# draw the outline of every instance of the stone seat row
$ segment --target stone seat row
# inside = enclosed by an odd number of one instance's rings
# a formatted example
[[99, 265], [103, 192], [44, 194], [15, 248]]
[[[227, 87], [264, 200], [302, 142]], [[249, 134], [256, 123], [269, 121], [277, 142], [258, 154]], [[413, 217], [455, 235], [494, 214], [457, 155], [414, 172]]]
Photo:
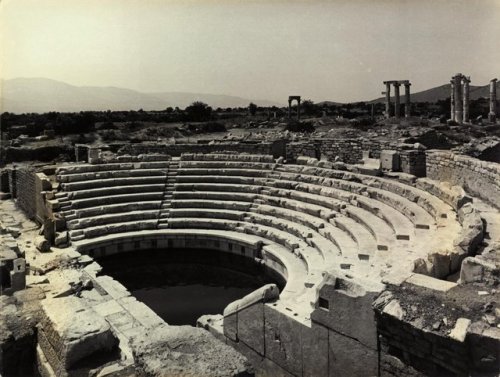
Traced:
[[[232, 164], [225, 174], [236, 175], [238, 170], [242, 171], [256, 168], [258, 172], [244, 172], [245, 175], [263, 176], [267, 170], [276, 168], [277, 171], [285, 173], [295, 172], [316, 177], [333, 177], [354, 180], [376, 186], [385, 190], [397, 193], [413, 201], [419, 202], [419, 205], [438, 217], [445, 217], [448, 210], [443, 208], [436, 198], [422, 190], [389, 179], [367, 176], [361, 174], [306, 165], [279, 165], [273, 164], [272, 156], [219, 154], [205, 155], [189, 154], [181, 158], [179, 175], [185, 175], [184, 168], [194, 169], [193, 174], [202, 174], [209, 175], [214, 173], [208, 169], [211, 163], [214, 168], [228, 168], [228, 164]], [[99, 176], [99, 172], [118, 172], [122, 170], [130, 170], [130, 176], [154, 175], [154, 169], [147, 169], [153, 166], [157, 168], [161, 167], [168, 168], [170, 162], [164, 161], [157, 162], [125, 163], [98, 164], [94, 165], [70, 165], [59, 168], [57, 174], [61, 182], [68, 182], [81, 180], [85, 181], [93, 177], [81, 178], [78, 173], [89, 172], [102, 179], [109, 176]], [[99, 187], [113, 185], [109, 180], [90, 184]], [[81, 186], [68, 187], [67, 190], [74, 190], [79, 188], [88, 188], [83, 182]], [[146, 174], [140, 173], [143, 168]], [[197, 157], [204, 161], [196, 161]], [[260, 161], [269, 161], [264, 164]], [[162, 176], [160, 171], [157, 176]], [[200, 168], [193, 168], [193, 165]]]
[[162, 176], [164, 176], [168, 168], [160, 169], [153, 169], [149, 168], [147, 169], [129, 169], [117, 170], [95, 171], [79, 173], [65, 174], [59, 174], [57, 177], [58, 181], [64, 183], [73, 183], [82, 181], [86, 181], [98, 179], [104, 179], [134, 177]]
[[[306, 250], [313, 246], [328, 260], [332, 263], [334, 259], [339, 261], [338, 256], [342, 255], [346, 258], [350, 253], [352, 259], [369, 259], [377, 247], [371, 235], [352, 219], [346, 218], [335, 218], [335, 225], [345, 231], [355, 242], [346, 242], [346, 237], [338, 237], [339, 232], [332, 224], [326, 223], [322, 226], [316, 222], [315, 226], [323, 231], [319, 233], [314, 229], [300, 224], [300, 221], [294, 221], [301, 217], [300, 213], [296, 214], [289, 210], [277, 209], [270, 206], [257, 206], [257, 211], [262, 213], [253, 213], [223, 209], [206, 209], [206, 203], [201, 209], [196, 207], [195, 201], [195, 208], [185, 208], [177, 209], [173, 208], [170, 212], [169, 227], [212, 227], [228, 226], [226, 220], [251, 222], [253, 231], [261, 230], [262, 226], [266, 227], [266, 235], [290, 249], [294, 250], [302, 244], [301, 250]], [[100, 236], [104, 234], [133, 230], [135, 226], [141, 229], [154, 229], [155, 225], [154, 219], [158, 212], [153, 210], [143, 214], [134, 212], [133, 217], [126, 215], [127, 220], [142, 220], [140, 221], [131, 221], [108, 224], [124, 218], [124, 214], [100, 216], [73, 221], [79, 226], [74, 226], [71, 220], [68, 225], [72, 229], [88, 228], [82, 230], [74, 230], [70, 232], [72, 240]], [[296, 243], [292, 243], [290, 235], [295, 236]], [[311, 250], [307, 253], [300, 253], [309, 257]], [[277, 217], [276, 209], [283, 217]], [[244, 229], [249, 230], [248, 226], [244, 225]], [[152, 221], [141, 221], [148, 218]], [[271, 233], [269, 228], [275, 228]], [[343, 265], [348, 265], [344, 259]], [[306, 247], [302, 240], [306, 240]], [[332, 253], [332, 249], [337, 251]]]
[[[361, 229], [357, 223], [351, 221], [350, 227], [343, 224], [350, 219], [341, 219], [337, 221], [339, 226], [343, 228], [346, 232], [350, 232], [351, 236], [362, 244], [369, 244], [371, 243], [362, 241], [370, 238], [368, 236], [360, 237], [359, 234], [367, 233], [362, 229]], [[107, 216], [109, 217], [97, 218], [92, 225], [92, 219], [82, 222], [82, 225], [78, 225], [76, 221], [72, 220], [70, 227], [77, 229], [87, 226], [90, 226], [98, 224], [104, 224], [105, 220], [108, 223], [115, 219], [119, 219], [119, 216]], [[363, 219], [371, 215], [366, 213], [366, 216], [356, 215], [355, 211], [360, 209], [350, 208], [349, 213], [352, 218]], [[104, 198], [108, 201], [119, 200], [124, 200], [123, 196], [117, 195], [119, 196], [113, 196], [97, 199], [101, 205]], [[73, 208], [77, 208], [89, 203], [89, 200], [73, 200]], [[380, 235], [385, 232], [379, 232], [377, 233], [372, 229], [368, 227], [368, 230], [374, 235], [378, 235], [379, 238], [385, 238]], [[379, 249], [387, 249], [386, 241], [383, 242], [376, 247]], [[292, 220], [300, 222], [304, 217], [304, 216], [297, 216]], [[274, 200], [274, 203], [271, 196], [263, 196], [263, 198], [267, 198], [271, 203], [276, 204]], [[277, 204], [283, 204], [283, 202], [292, 202], [294, 199], [285, 199]], [[82, 191], [82, 195], [89, 195], [89, 191]], [[83, 214], [79, 213], [75, 218], [81, 218]], [[305, 206], [303, 204], [301, 208], [306, 208], [311, 206], [310, 204]], [[384, 229], [384, 226], [379, 224], [378, 229]], [[350, 230], [355, 229], [359, 228], [355, 233]], [[292, 209], [298, 205], [291, 204]], [[154, 212], [150, 212], [152, 219], [154, 215]], [[338, 209], [343, 205], [339, 204], [336, 209]], [[322, 207], [317, 206], [320, 212]], [[365, 249], [369, 249], [372, 247], [365, 247]], [[72, 194], [77, 194], [77, 192], [73, 192]], [[127, 214], [122, 214], [126, 217], [127, 217]], [[368, 223], [364, 224], [366, 228]], [[121, 209], [125, 209], [122, 205]], [[332, 217], [331, 213], [328, 217]], [[92, 205], [97, 203], [91, 203]], [[299, 203], [299, 201], [294, 201]], [[275, 192], [279, 193], [280, 191]]]
[[303, 262], [283, 246], [265, 238], [240, 232], [214, 229], [189, 229], [189, 234], [183, 229], [166, 229], [162, 230], [147, 230], [130, 232], [125, 235], [121, 234], [111, 234], [89, 239], [74, 242], [74, 246], [80, 253], [90, 253], [97, 256], [129, 251], [137, 249], [137, 244], [141, 247], [150, 248], [154, 245], [159, 248], [166, 249], [191, 243], [203, 243], [207, 241], [213, 241], [227, 251], [227, 247], [221, 246], [229, 243], [233, 244], [231, 252], [240, 253], [238, 246], [244, 248], [246, 256], [260, 260], [266, 265], [282, 275], [286, 281], [286, 285], [280, 293], [280, 299], [291, 314], [301, 312], [314, 301], [316, 293], [311, 284], [316, 284], [323, 277], [319, 276], [309, 275]]
[[396, 180], [382, 177], [376, 177], [347, 171], [300, 165], [283, 165], [276, 168], [277, 172], [290, 173], [296, 173], [309, 176], [331, 178], [347, 181], [353, 181], [368, 186], [384, 190], [398, 195], [418, 204], [430, 213], [437, 218], [443, 217], [450, 212], [449, 205], [443, 201], [442, 197], [436, 196], [426, 190], [422, 190], [420, 185], [415, 187]]
[[[196, 161], [181, 161], [181, 166], [176, 174], [174, 195], [184, 190], [197, 192], [201, 190], [231, 196], [233, 201], [235, 195], [257, 195], [252, 200], [251, 210], [265, 216], [274, 217], [288, 215], [287, 220], [311, 227], [317, 233], [320, 226], [307, 219], [307, 214], [313, 212], [325, 215], [325, 210], [330, 209], [325, 222], [327, 226], [341, 231], [354, 240], [359, 250], [369, 256], [375, 250], [388, 250], [391, 240], [391, 230], [396, 232], [396, 239], [408, 240], [414, 232], [408, 226], [408, 215], [413, 215], [412, 219], [417, 227], [431, 227], [422, 221], [415, 220], [417, 211], [424, 218], [426, 211], [417, 203], [418, 197], [413, 194], [417, 201], [411, 201], [397, 195], [392, 196], [377, 188], [381, 183], [375, 184], [372, 177], [352, 178], [352, 174], [344, 179], [316, 177], [310, 174], [300, 174], [283, 172], [283, 165], [274, 170], [262, 171], [254, 169], [223, 168], [219, 169], [182, 168], [185, 163], [192, 164]], [[142, 190], [141, 203], [164, 201], [164, 192], [161, 184], [156, 185], [119, 186], [128, 180], [126, 176], [124, 180], [103, 180], [105, 187], [85, 189], [92, 180], [75, 181], [76, 185], [67, 187], [81, 190], [70, 191], [66, 198], [61, 197], [61, 207], [73, 222], [69, 225], [79, 232], [71, 233], [76, 237], [99, 236], [99, 232], [128, 231], [133, 230], [133, 224], [123, 224], [132, 210], [128, 206], [138, 199], [138, 195]], [[94, 210], [86, 211], [87, 208], [107, 208], [108, 204], [119, 215], [108, 216], [101, 219], [82, 219], [94, 213], [94, 217], [99, 217]], [[147, 225], [137, 223], [137, 227], [146, 226], [153, 229], [155, 216], [168, 218], [176, 216], [174, 209], [173, 215], [151, 211], [143, 219]], [[210, 216], [222, 216], [219, 212], [227, 212], [227, 204], [220, 206], [225, 211], [211, 211]], [[198, 204], [184, 203], [184, 208], [192, 208], [194, 214]], [[266, 205], [288, 209], [289, 213], [264, 207]], [[243, 219], [255, 221], [258, 216], [254, 214]], [[405, 230], [397, 232], [396, 229], [406, 221]], [[392, 220], [395, 214], [399, 214], [401, 222]], [[116, 182], [117, 186], [106, 187], [109, 181]], [[139, 215], [131, 212], [132, 220], [137, 219]], [[336, 182], [334, 188], [323, 186], [332, 184], [332, 180]], [[360, 183], [363, 179], [369, 179], [365, 185]], [[108, 226], [118, 221], [119, 226]], [[305, 172], [317, 174], [317, 170]], [[403, 194], [408, 195], [407, 191], [400, 189]], [[175, 199], [169, 205], [175, 207]], [[233, 208], [229, 210], [243, 210], [240, 204], [240, 209]], [[432, 222], [432, 218], [427, 217], [427, 221]], [[86, 233], [84, 228], [92, 228]], [[341, 171], [334, 174], [347, 174]], [[339, 249], [350, 249], [344, 246]], [[298, 166], [302, 169], [310, 167]], [[298, 215], [292, 211], [303, 213]], [[336, 237], [332, 243], [338, 242]], [[413, 188], [406, 190], [412, 192]]]
[[[334, 178], [342, 180], [349, 180], [355, 182], [362, 183], [368, 186], [379, 188], [395, 193], [417, 203], [437, 218], [444, 217], [449, 213], [449, 207], [443, 204], [442, 197], [437, 198], [429, 193], [425, 190], [421, 190], [421, 186], [414, 187], [391, 179], [363, 175], [342, 170], [337, 170], [305, 165], [287, 165], [277, 164], [273, 166], [259, 166], [252, 167], [261, 170], [276, 170], [276, 172], [289, 173], [301, 173], [301, 174], [315, 177]], [[191, 161], [187, 162], [181, 161], [180, 166], [179, 175], [212, 175], [217, 174], [218, 169], [225, 170], [229, 170], [231, 175], [238, 175], [239, 170], [241, 176], [247, 176], [250, 174], [244, 171], [251, 169], [251, 164], [246, 163], [246, 166], [238, 166], [238, 163], [231, 162], [232, 166], [225, 161]]]
[[[69, 191], [67, 199], [76, 199], [90, 198], [96, 196], [111, 196], [126, 193], [163, 191], [166, 177], [157, 177], [144, 177], [139, 180], [132, 178], [124, 178], [86, 181], [69, 184], [63, 184], [63, 189]], [[398, 196], [379, 189], [361, 187], [356, 183], [348, 182], [348, 184], [342, 183], [340, 193], [332, 196], [342, 199], [346, 198], [346, 190], [350, 189], [354, 192], [363, 194], [364, 191], [369, 195], [373, 196], [403, 212], [419, 227], [428, 228], [432, 220], [426, 211], [413, 202], [403, 202]], [[183, 171], [179, 170], [181, 174], [177, 176], [177, 182], [181, 183], [202, 182], [207, 183], [236, 184], [250, 186], [271, 184], [267, 178], [234, 176], [200, 176], [182, 175]], [[298, 185], [296, 181], [305, 181], [310, 184], [314, 177], [306, 177], [302, 176], [296, 177], [281, 174], [274, 179], [273, 186], [284, 188], [301, 189], [307, 188], [309, 190], [310, 186]], [[323, 189], [326, 183], [333, 183], [323, 181], [321, 185], [314, 185]], [[336, 192], [329, 190], [330, 196]], [[64, 201], [63, 197], [59, 196], [60, 201]], [[353, 185], [358, 185], [354, 190]]]
[[66, 179], [65, 177], [73, 174], [92, 173], [119, 170], [127, 170], [150, 169], [164, 169], [169, 167], [169, 161], [150, 161], [152, 162], [118, 163], [92, 164], [70, 164], [61, 166], [57, 168], [55, 174], [59, 181], [62, 182]]
[[[382, 200], [391, 205], [403, 210], [407, 216], [414, 219], [415, 224], [425, 228], [430, 226], [434, 221], [429, 215], [429, 211], [434, 215], [439, 213], [441, 217], [448, 217], [442, 215], [449, 213], [449, 209], [442, 203], [438, 203], [437, 199], [433, 200], [431, 195], [423, 191], [416, 193], [417, 189], [409, 188], [401, 189], [400, 185], [385, 183], [386, 188], [378, 188], [369, 186], [361, 183], [334, 178], [325, 178], [307, 174], [299, 174], [280, 172], [268, 174], [269, 178], [279, 181], [282, 186], [285, 181], [297, 182], [297, 181], [314, 184], [324, 187], [328, 187], [337, 188], [343, 191], [363, 194], [365, 192], [369, 195], [378, 196]], [[178, 172], [177, 183], [184, 183], [196, 182], [215, 183], [241, 184], [250, 185], [262, 185], [268, 182], [266, 178], [261, 176], [233, 175], [227, 176], [214, 169], [206, 169], [202, 175], [191, 175], [190, 173], [198, 173], [198, 169], [188, 169], [186, 170], [181, 167]], [[386, 191], [395, 187], [399, 189], [396, 194], [390, 193]], [[244, 171], [239, 170], [239, 174], [244, 174]], [[403, 202], [401, 198], [409, 200]], [[441, 208], [440, 212], [437, 208]]]
[[[235, 199], [240, 200], [247, 194], [246, 200], [260, 200], [264, 203], [274, 206], [285, 207], [291, 209], [297, 208], [299, 212], [307, 213], [317, 217], [329, 219], [336, 213], [342, 213], [359, 220], [371, 234], [378, 234], [382, 238], [410, 239], [414, 232], [412, 224], [406, 217], [392, 208], [380, 204], [369, 198], [363, 198], [365, 202], [372, 204], [365, 207], [371, 209], [373, 213], [366, 209], [354, 205], [348, 200], [338, 200], [338, 196], [334, 198], [321, 194], [293, 190], [286, 188], [278, 189], [272, 188], [259, 190], [260, 186], [200, 183], [200, 184], [179, 184], [175, 186], [175, 199], [181, 195], [186, 199], [194, 199], [202, 197], [212, 200], [220, 198], [227, 200]], [[379, 217], [381, 211], [388, 211], [385, 217]], [[395, 211], [399, 215], [394, 215]]]
[[[370, 180], [369, 184], [374, 184], [373, 181], [379, 182], [377, 185], [382, 188], [386, 184], [392, 191], [396, 187], [399, 191], [407, 197], [408, 193], [412, 193], [411, 200], [419, 200], [423, 196], [421, 192], [419, 195], [414, 194], [415, 189], [407, 185], [403, 185], [396, 182], [386, 183], [390, 180], [382, 180], [342, 171], [298, 165], [288, 165], [284, 166], [279, 166], [277, 170], [283, 174], [275, 174], [274, 177], [278, 178], [287, 178], [282, 175], [291, 170], [296, 172], [313, 173], [316, 175], [307, 174], [309, 183], [313, 179], [318, 180], [318, 174], [331, 177], [346, 176], [350, 179], [354, 178], [359, 181]], [[263, 183], [258, 180], [254, 181], [248, 179], [244, 180], [236, 178], [233, 180], [226, 178], [226, 174], [236, 175], [237, 174], [245, 174], [245, 176], [265, 177], [268, 172], [261, 170], [237, 169], [212, 169], [182, 168], [182, 164], [186, 162], [181, 162], [181, 167], [178, 180], [182, 182], [197, 179], [191, 174], [200, 174], [207, 175], [204, 180], [206, 181], [212, 179], [225, 182], [239, 182], [244, 184], [257, 183]], [[96, 179], [63, 184], [63, 188], [68, 191], [80, 190], [98, 187], [107, 187], [116, 185], [133, 184], [142, 184], [164, 182], [164, 178], [160, 175], [155, 177], [140, 177], [130, 178], [130, 177], [111, 179]], [[388, 197], [383, 195], [375, 189], [371, 191], [374, 195], [380, 195], [382, 199], [389, 201], [395, 197]], [[423, 204], [431, 202], [431, 199], [422, 200]], [[411, 214], [415, 212], [409, 209], [406, 214]], [[94, 167], [102, 168], [102, 165], [90, 165]], [[351, 188], [358, 182], [353, 182], [349, 188]], [[428, 207], [429, 209], [436, 208], [436, 205]], [[185, 174], [191, 178], [184, 177]], [[425, 227], [429, 225], [420, 224]], [[321, 182], [323, 186], [325, 182]], [[436, 213], [436, 209], [432, 212]]]
[[[362, 214], [360, 209], [350, 206], [345, 212], [352, 218], [363, 224], [378, 241], [376, 248], [384, 250], [388, 249], [388, 245], [390, 237], [390, 230], [384, 223], [380, 221], [376, 229], [372, 229], [370, 221], [364, 221], [368, 217], [372, 216], [372, 221], [376, 224], [377, 217], [368, 213]], [[70, 220], [67, 226], [71, 229], [80, 229], [85, 227], [106, 224], [125, 218], [138, 219], [151, 219], [158, 218], [158, 211], [146, 211], [149, 217], [141, 217], [128, 210], [127, 213], [123, 213], [110, 216], [100, 216], [98, 215], [94, 218], [82, 220], [82, 214], [77, 215], [76, 218], [81, 220]], [[366, 250], [373, 249], [371, 238], [367, 236], [365, 229], [361, 225], [347, 217], [343, 219], [341, 218], [336, 219], [336, 225], [351, 235]], [[307, 223], [308, 217], [309, 216], [309, 226], [318, 227], [311, 219], [314, 216], [301, 213], [299, 216], [293, 215], [292, 210], [288, 210], [288, 218], [296, 222]], [[268, 212], [277, 211], [262, 206], [257, 206], [257, 212]], [[75, 200], [72, 207], [78, 207], [88, 201], [84, 200]], [[287, 214], [286, 210], [280, 209], [278, 215], [283, 216]], [[289, 200], [285, 199], [278, 204], [286, 203]], [[191, 206], [196, 208], [197, 202], [191, 204]], [[204, 207], [210, 206], [209, 202], [204, 204]], [[118, 199], [116, 196], [107, 199]], [[227, 209], [227, 205], [223, 205], [222, 208]], [[125, 209], [124, 205], [118, 208]], [[273, 202], [271, 196], [269, 201]], [[185, 203], [185, 208], [189, 203]], [[292, 208], [297, 206], [292, 204]], [[351, 223], [346, 226], [346, 222]]]

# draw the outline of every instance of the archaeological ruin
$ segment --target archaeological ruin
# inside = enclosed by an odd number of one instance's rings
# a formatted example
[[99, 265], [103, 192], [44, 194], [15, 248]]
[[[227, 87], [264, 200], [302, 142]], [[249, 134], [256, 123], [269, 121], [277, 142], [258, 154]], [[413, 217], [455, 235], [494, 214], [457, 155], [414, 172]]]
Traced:
[[394, 104], [394, 117], [399, 119], [401, 115], [400, 92], [400, 86], [404, 84], [405, 90], [405, 116], [406, 118], [410, 117], [411, 113], [411, 102], [410, 89], [411, 83], [407, 80], [398, 81], [399, 80], [391, 81], [383, 81], [386, 86], [386, 91], [381, 93], [386, 95], [385, 110], [385, 114], [386, 118], [391, 118], [391, 85], [393, 85], [395, 93], [394, 96], [395, 103]]
[[[252, 133], [240, 137], [235, 126], [218, 138], [213, 134], [191, 139], [170, 136], [151, 140], [102, 140], [114, 129], [107, 123], [94, 143], [77, 138], [72, 145], [31, 147], [21, 145], [46, 141], [50, 136], [16, 137], [14, 126], [4, 133], [4, 158], [0, 172], [0, 232], [2, 376], [282, 376], [286, 377], [355, 376], [412, 377], [435, 376], [497, 376], [500, 363], [500, 166], [497, 153], [500, 142], [479, 143], [474, 137], [463, 141], [464, 131], [475, 135], [500, 129], [496, 119], [496, 79], [490, 83], [489, 115], [482, 126], [469, 123], [469, 78], [459, 74], [452, 79], [451, 118], [440, 122], [413, 115], [409, 81], [385, 81], [386, 89], [375, 124], [368, 125], [326, 116], [301, 116], [300, 96], [291, 96], [279, 119], [252, 120]], [[225, 303], [219, 313], [205, 311], [195, 323], [169, 324], [159, 311], [138, 297], [135, 288], [121, 278], [126, 270], [137, 280], [151, 280], [153, 272], [162, 279], [174, 279], [160, 267], [161, 256], [176, 255], [179, 275], [215, 275], [220, 280], [229, 279], [230, 272], [238, 272], [236, 279], [266, 282]], [[314, 123], [318, 128], [328, 121], [330, 129], [309, 133], [287, 131], [286, 125], [300, 120]], [[399, 85], [405, 85], [405, 117], [400, 115]], [[113, 272], [106, 267], [119, 259], [128, 260]], [[297, 120], [291, 120], [291, 102], [297, 100]], [[391, 84], [395, 90], [395, 107], [391, 112]], [[273, 120], [278, 131], [265, 129]], [[204, 269], [203, 263], [209, 263], [218, 270]], [[158, 300], [169, 306], [168, 296]]]
[[450, 81], [451, 85], [451, 120], [452, 120], [458, 123], [465, 123], [469, 121], [469, 91], [470, 78], [458, 72]]
[[288, 118], [291, 119], [292, 117], [292, 105], [293, 101], [296, 101], [297, 103], [297, 111], [296, 116], [297, 120], [300, 120], [300, 111], [301, 97], [299, 96], [289, 96], [288, 101]]

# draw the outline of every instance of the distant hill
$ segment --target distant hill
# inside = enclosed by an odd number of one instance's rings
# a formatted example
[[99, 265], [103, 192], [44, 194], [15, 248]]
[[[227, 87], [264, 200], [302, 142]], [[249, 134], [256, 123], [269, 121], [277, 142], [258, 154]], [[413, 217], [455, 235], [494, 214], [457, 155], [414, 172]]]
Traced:
[[70, 85], [59, 81], [43, 78], [15, 78], [17, 79], [4, 80], [0, 81], [0, 112], [6, 111], [15, 113], [38, 112], [38, 113], [52, 111], [65, 112], [119, 110], [163, 110], [170, 106], [184, 108], [195, 101], [202, 101], [214, 108], [221, 107], [246, 107], [251, 102], [261, 106], [282, 106], [282, 104], [264, 100], [247, 99], [239, 97], [223, 95], [177, 92], [145, 93], [128, 89], [113, 87], [79, 86]]
[[317, 103], [317, 105], [322, 106], [339, 106], [343, 104], [343, 103], [331, 101], [324, 101]]
[[[411, 93], [411, 102], [436, 102], [439, 100], [444, 100], [450, 97], [451, 88], [451, 84], [447, 84], [429, 89], [419, 92]], [[470, 86], [470, 99], [477, 99], [482, 97], [489, 98], [489, 84], [483, 86]], [[376, 99], [369, 102], [370, 103], [380, 103], [385, 102], [385, 97], [381, 97]], [[404, 101], [404, 88], [403, 87], [400, 93], [402, 103]], [[497, 82], [497, 92], [500, 92], [500, 82]], [[395, 92], [391, 86], [391, 93]], [[394, 97], [391, 97], [391, 100], [394, 100]]]

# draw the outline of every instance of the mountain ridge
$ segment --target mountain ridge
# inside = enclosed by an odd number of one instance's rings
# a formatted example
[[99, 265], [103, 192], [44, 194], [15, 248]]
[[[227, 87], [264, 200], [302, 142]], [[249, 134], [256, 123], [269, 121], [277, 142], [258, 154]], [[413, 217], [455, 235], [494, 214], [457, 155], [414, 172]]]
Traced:
[[[286, 105], [271, 101], [250, 99], [242, 97], [218, 94], [186, 92], [179, 91], [165, 92], [141, 92], [136, 90], [112, 86], [78, 86], [51, 79], [39, 77], [35, 78], [18, 78], [0, 81], [0, 112], [6, 111], [16, 113], [57, 111], [62, 112], [97, 111], [114, 110], [112, 111], [145, 110], [163, 110], [169, 107], [176, 107], [184, 108], [196, 101], [204, 102], [213, 108], [240, 107], [246, 107], [251, 102], [261, 106], [275, 106], [282, 107]], [[412, 103], [425, 102], [436, 102], [450, 97], [451, 85], [446, 84], [410, 94]], [[489, 98], [489, 84], [481, 86], [470, 86], [470, 99]], [[325, 100], [317, 103], [319, 105], [342, 105], [342, 102]], [[375, 99], [362, 102], [371, 103], [385, 103], [385, 97], [380, 97]], [[404, 90], [401, 94], [401, 101], [404, 102]], [[497, 91], [500, 91], [500, 82], [497, 82]], [[390, 101], [395, 101], [393, 96]]]
[[261, 106], [283, 106], [274, 101], [249, 99], [235, 96], [203, 93], [181, 92], [141, 92], [136, 90], [111, 86], [77, 86], [56, 80], [37, 77], [39, 78], [18, 78], [0, 81], [0, 112], [6, 111], [16, 113], [57, 111], [61, 112], [100, 111], [112, 110], [117, 111], [140, 110], [162, 110], [168, 107], [176, 107], [184, 108], [196, 101], [203, 101], [214, 108], [221, 107], [246, 107], [251, 102]]

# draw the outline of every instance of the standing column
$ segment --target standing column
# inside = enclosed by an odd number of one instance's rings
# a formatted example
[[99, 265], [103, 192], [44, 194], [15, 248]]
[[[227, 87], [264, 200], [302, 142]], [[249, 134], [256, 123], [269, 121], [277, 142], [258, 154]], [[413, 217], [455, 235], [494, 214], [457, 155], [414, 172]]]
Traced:
[[454, 109], [454, 121], [461, 124], [463, 121], [463, 106], [462, 99], [463, 101], [462, 94], [462, 74], [458, 73], [460, 74], [456, 74], [453, 78], [454, 82], [454, 104], [455, 102]]
[[410, 83], [406, 83], [404, 84], [405, 88], [405, 116], [406, 118], [410, 117], [411, 113], [411, 107], [410, 92], [410, 88], [411, 84]]
[[385, 82], [386, 86], [386, 90], [385, 94], [386, 94], [385, 113], [385, 117], [386, 119], [390, 118], [390, 98], [391, 86], [390, 82]]
[[496, 94], [496, 85], [497, 79], [494, 79], [490, 81], [490, 102], [489, 100], [490, 110], [488, 116], [489, 121], [494, 123], [496, 120], [497, 108], [496, 103], [497, 99]]
[[469, 89], [470, 77], [465, 77], [464, 75], [463, 80], [463, 122], [468, 124], [469, 120]]
[[454, 118], [455, 114], [454, 115], [455, 110], [455, 106], [454, 87], [454, 80], [450, 80], [451, 86], [451, 90], [450, 103], [451, 113], [450, 118], [453, 122]]
[[301, 101], [299, 98], [297, 101], [297, 120], [300, 121], [300, 107]]
[[288, 103], [288, 118], [291, 119], [291, 101], [289, 98]]
[[400, 85], [398, 82], [394, 82], [395, 96], [395, 118], [399, 119], [400, 117], [400, 96], [399, 89]]

